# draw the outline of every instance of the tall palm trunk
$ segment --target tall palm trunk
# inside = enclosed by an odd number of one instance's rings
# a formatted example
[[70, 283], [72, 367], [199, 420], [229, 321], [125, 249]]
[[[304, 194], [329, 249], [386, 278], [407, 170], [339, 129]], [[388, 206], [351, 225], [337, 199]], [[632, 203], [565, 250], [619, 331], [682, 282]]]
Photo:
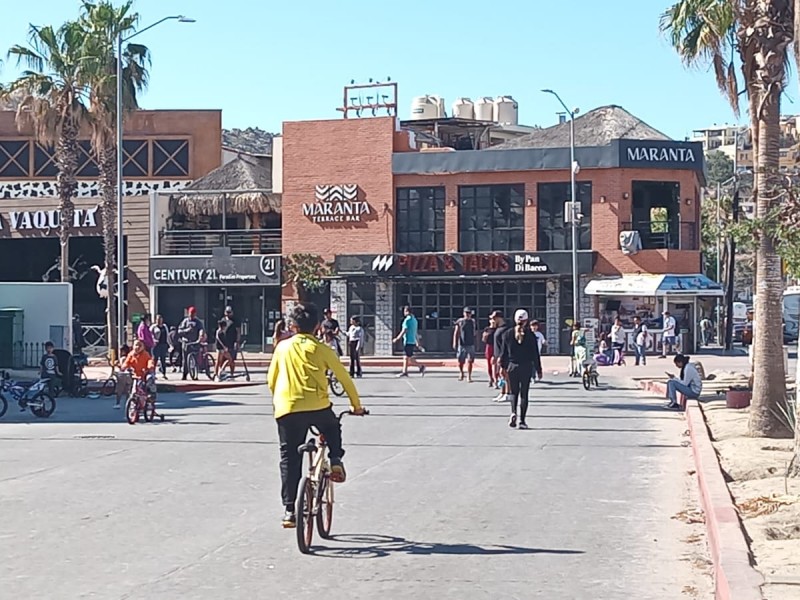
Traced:
[[58, 166], [57, 183], [57, 190], [59, 197], [60, 220], [59, 229], [61, 282], [70, 282], [69, 263], [69, 240], [73, 224], [74, 214], [74, 204], [73, 200], [77, 191], [77, 178], [79, 148], [78, 144], [79, 126], [75, 119], [67, 117], [64, 122], [61, 133], [56, 145], [56, 158]]
[[117, 345], [116, 326], [115, 293], [116, 241], [116, 217], [117, 213], [116, 198], [117, 193], [115, 180], [116, 170], [116, 149], [111, 145], [106, 145], [100, 150], [98, 158], [99, 180], [102, 196], [100, 210], [102, 217], [102, 229], [105, 258], [104, 266], [106, 271], [108, 294], [106, 312], [107, 344], [108, 348], [118, 350]]
[[[779, 202], [781, 190], [779, 168], [780, 134], [780, 99], [786, 77], [786, 59], [794, 34], [794, 0], [748, 0], [743, 11], [744, 20], [740, 24], [740, 42], [750, 60], [745, 62], [745, 76], [749, 75], [748, 88], [752, 106], [758, 104], [751, 117], [757, 132], [757, 147], [755, 185], [756, 210], [758, 218], [766, 218]], [[753, 355], [754, 359], [753, 394], [750, 412], [749, 429], [751, 435], [763, 437], [784, 437], [788, 432], [782, 421], [780, 407], [786, 396], [786, 376], [783, 363], [782, 300], [783, 285], [780, 259], [776, 252], [775, 241], [770, 231], [763, 229], [756, 234], [756, 305]]]

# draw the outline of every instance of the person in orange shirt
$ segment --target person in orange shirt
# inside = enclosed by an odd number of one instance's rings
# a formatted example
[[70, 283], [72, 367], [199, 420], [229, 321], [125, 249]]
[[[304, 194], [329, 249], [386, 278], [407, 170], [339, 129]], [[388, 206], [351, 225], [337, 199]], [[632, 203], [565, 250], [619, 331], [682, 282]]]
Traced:
[[146, 350], [142, 340], [137, 339], [134, 343], [132, 352], [126, 356], [121, 368], [124, 371], [129, 369], [133, 371], [134, 377], [145, 380], [149, 374], [154, 373], [155, 366], [152, 358]]

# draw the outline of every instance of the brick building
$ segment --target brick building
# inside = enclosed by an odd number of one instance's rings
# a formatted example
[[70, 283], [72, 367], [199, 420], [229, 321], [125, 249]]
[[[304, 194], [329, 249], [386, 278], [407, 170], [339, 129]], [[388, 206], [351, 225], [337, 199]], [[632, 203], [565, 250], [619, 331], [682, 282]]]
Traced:
[[[490, 310], [524, 307], [545, 324], [551, 351], [564, 350], [572, 317], [571, 226], [564, 222], [564, 205], [569, 199], [569, 123], [540, 130], [493, 148], [468, 150], [418, 143], [412, 122], [398, 122], [394, 117], [287, 122], [275, 148], [276, 191], [282, 192], [282, 254], [313, 253], [333, 263], [329, 303], [341, 320], [360, 315], [369, 334], [367, 353], [392, 354], [391, 337], [399, 328], [401, 306], [411, 304], [419, 318], [423, 343], [429, 351], [449, 351], [453, 324], [464, 306], [474, 307], [482, 327]], [[617, 106], [599, 108], [576, 119], [577, 194], [583, 216], [580, 227], [579, 260], [582, 317], [592, 318], [601, 329], [613, 316], [638, 314], [657, 322], [663, 302], [691, 321], [697, 318], [698, 297], [716, 285], [702, 277], [699, 241], [700, 199], [703, 180], [703, 154], [701, 144], [673, 141]], [[646, 278], [647, 274], [674, 275], [669, 301], [662, 277]], [[295, 291], [284, 287], [284, 301], [292, 301]], [[624, 251], [619, 234], [628, 232]]]

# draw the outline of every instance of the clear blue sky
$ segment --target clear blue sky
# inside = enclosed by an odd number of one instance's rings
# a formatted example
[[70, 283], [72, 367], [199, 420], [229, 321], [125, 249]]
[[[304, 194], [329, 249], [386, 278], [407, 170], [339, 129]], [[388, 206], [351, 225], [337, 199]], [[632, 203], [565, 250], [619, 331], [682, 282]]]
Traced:
[[[532, 0], [408, 0], [401, 2], [338, 0], [136, 0], [142, 27], [169, 14], [185, 14], [198, 20], [195, 24], [165, 23], [137, 38], [153, 51], [151, 86], [142, 103], [146, 108], [222, 108], [224, 127], [256, 126], [278, 132], [282, 121], [337, 117], [343, 85], [351, 80], [384, 79], [387, 75], [400, 84], [400, 117], [407, 118], [412, 97], [428, 93], [445, 97], [448, 108], [457, 97], [512, 95], [520, 104], [520, 123], [546, 126], [556, 122], [556, 99], [541, 93], [540, 88], [553, 88], [570, 104], [585, 111], [604, 104], [618, 104], [674, 138], [681, 139], [695, 128], [734, 121], [733, 113], [719, 94], [709, 69], [687, 71], [658, 29], [659, 16], [670, 0], [573, 0], [566, 2]], [[28, 24], [56, 24], [78, 13], [78, 0], [0, 0], [0, 51], [25, 40]], [[797, 97], [796, 83], [791, 83], [782, 112], [800, 112], [792, 103]], [[15, 66], [7, 62], [0, 73], [0, 81], [14, 78]]]

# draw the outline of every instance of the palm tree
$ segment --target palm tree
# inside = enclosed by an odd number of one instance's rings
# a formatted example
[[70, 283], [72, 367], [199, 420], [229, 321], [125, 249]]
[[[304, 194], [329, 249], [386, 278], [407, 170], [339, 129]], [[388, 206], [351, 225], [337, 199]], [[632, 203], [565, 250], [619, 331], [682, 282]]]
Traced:
[[61, 281], [70, 281], [68, 246], [74, 215], [73, 199], [77, 191], [77, 174], [79, 159], [78, 135], [86, 117], [86, 91], [83, 81], [81, 55], [84, 37], [81, 28], [74, 22], [69, 22], [56, 29], [51, 26], [39, 27], [29, 26], [29, 46], [16, 45], [9, 48], [8, 55], [17, 59], [17, 65], [24, 65], [27, 69], [4, 90], [4, 97], [20, 91], [24, 96], [15, 113], [19, 129], [32, 129], [35, 139], [40, 143], [49, 147], [55, 146], [55, 161], [58, 170], [56, 187], [59, 198], [60, 217], [59, 236], [61, 251], [60, 263]]
[[[775, 208], [780, 197], [779, 152], [780, 128], [780, 100], [786, 81], [786, 70], [794, 35], [794, 0], [680, 0], [662, 15], [661, 26], [684, 61], [689, 65], [712, 64], [719, 85], [735, 112], [739, 110], [736, 65], [740, 66], [748, 101], [756, 169], [754, 191], [758, 216], [765, 217]], [[782, 437], [787, 433], [780, 416], [779, 406], [786, 394], [784, 364], [777, 357], [782, 356], [782, 290], [781, 266], [772, 234], [764, 228], [758, 232], [756, 242], [756, 285], [758, 298], [755, 317], [753, 394], [749, 425], [751, 436]]]
[[[91, 65], [87, 72], [90, 94], [89, 101], [93, 151], [97, 159], [102, 200], [101, 205], [107, 284], [110, 291], [107, 300], [107, 322], [109, 347], [115, 347], [116, 314], [114, 302], [117, 233], [116, 228], [117, 197], [116, 180], [117, 157], [116, 136], [116, 35], [134, 30], [139, 18], [138, 14], [131, 12], [133, 0], [129, 0], [118, 8], [108, 0], [93, 2], [84, 0], [80, 22], [86, 34], [85, 51], [87, 63]], [[148, 77], [149, 51], [144, 45], [128, 44], [123, 51], [122, 66], [123, 107], [127, 111], [138, 109], [137, 94], [146, 88]]]

